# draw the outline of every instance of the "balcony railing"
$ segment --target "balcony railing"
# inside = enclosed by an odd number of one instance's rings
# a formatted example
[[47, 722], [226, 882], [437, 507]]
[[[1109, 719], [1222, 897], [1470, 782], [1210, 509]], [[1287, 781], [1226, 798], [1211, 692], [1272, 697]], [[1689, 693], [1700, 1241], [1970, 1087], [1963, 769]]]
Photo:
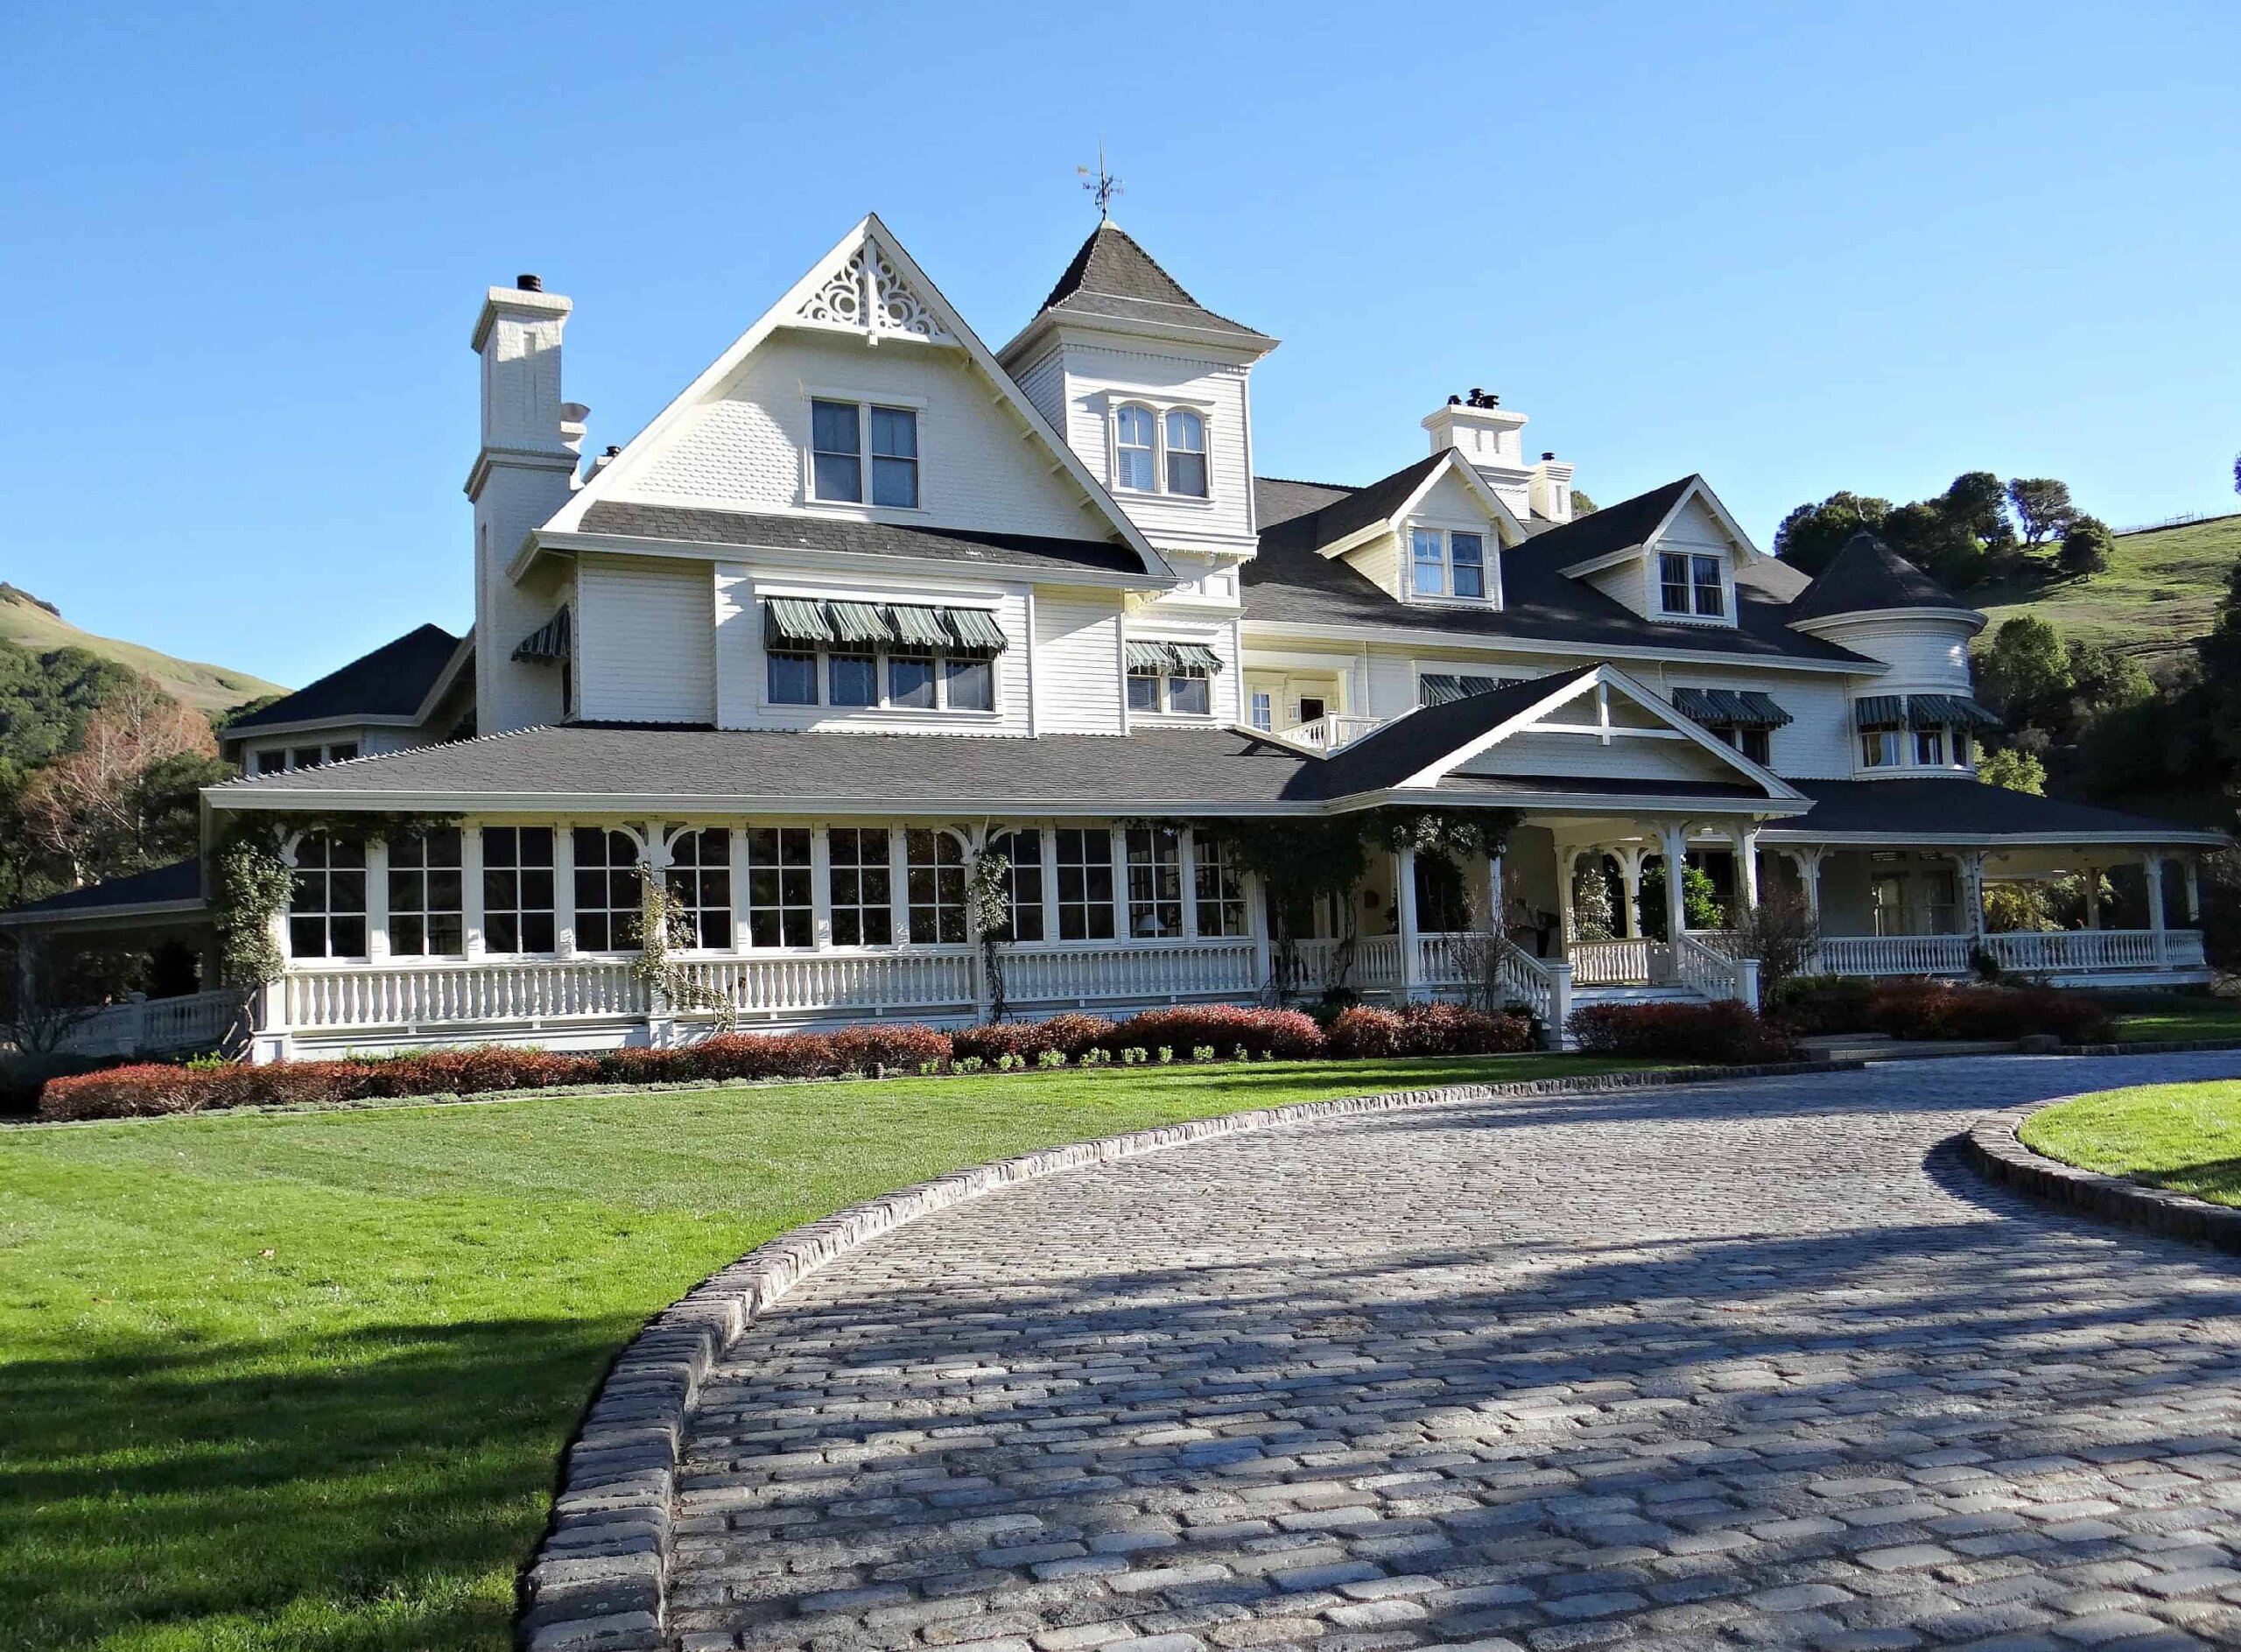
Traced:
[[1370, 716], [1331, 713], [1286, 732], [1283, 738], [1322, 750], [1334, 750], [1373, 732], [1388, 720]]
[[247, 1030], [245, 994], [221, 989], [161, 999], [134, 998], [96, 1009], [67, 1029], [62, 1046], [74, 1053], [88, 1055], [152, 1054], [218, 1048], [229, 1044]]
[[[2193, 929], [1988, 932], [1981, 938], [1985, 952], [2007, 973], [2052, 975], [2204, 968], [2202, 933]], [[1863, 975], [1907, 974], [1961, 976], [1971, 973], [1975, 938], [1966, 934], [1867, 937], [1824, 937], [1814, 967], [1818, 973]]]

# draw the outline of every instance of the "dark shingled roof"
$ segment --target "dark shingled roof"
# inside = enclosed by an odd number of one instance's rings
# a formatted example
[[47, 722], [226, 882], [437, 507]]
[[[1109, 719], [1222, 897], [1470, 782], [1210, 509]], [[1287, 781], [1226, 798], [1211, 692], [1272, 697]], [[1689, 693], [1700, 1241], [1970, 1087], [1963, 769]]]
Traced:
[[1423, 707], [1387, 724], [1333, 754], [1328, 758], [1329, 794], [1334, 796], [1395, 786], [1472, 739], [1483, 735], [1543, 699], [1591, 673], [1595, 666], [1583, 667], [1439, 705]]
[[1534, 537], [1535, 551], [1545, 551], [1559, 569], [1642, 545], [1668, 515], [1690, 487], [1700, 479], [1692, 475], [1550, 528]]
[[413, 717], [456, 649], [460, 639], [440, 627], [427, 623], [348, 664], [299, 691], [228, 724], [223, 733], [232, 735], [272, 726], [372, 717]]
[[1228, 335], [1241, 342], [1275, 343], [1268, 336], [1204, 308], [1130, 236], [1109, 221], [1102, 221], [1078, 250], [1037, 313], [1064, 316], [1102, 317], [1178, 326]]
[[582, 532], [740, 547], [848, 553], [1031, 568], [1086, 568], [1140, 574], [1147, 571], [1139, 554], [1122, 543], [821, 517], [757, 514], [600, 500], [584, 513]]
[[1262, 531], [1310, 514], [1358, 490], [1350, 486], [1257, 476], [1253, 479], [1256, 523]]
[[1310, 547], [1318, 550], [1335, 544], [1362, 529], [1389, 519], [1447, 457], [1445, 451], [1430, 455], [1319, 508], [1311, 517], [1293, 519], [1291, 524]]
[[1791, 623], [1839, 615], [1917, 608], [1966, 609], [1969, 606], [1870, 532], [1864, 531], [1855, 533], [1824, 569], [1791, 605], [1787, 617]]
[[1806, 817], [1781, 823], [1780, 830], [1806, 833], [1855, 833], [1885, 835], [1928, 842], [2007, 836], [2031, 839], [2063, 834], [2099, 834], [2122, 837], [2136, 842], [2223, 841], [2223, 834], [2062, 798], [2040, 797], [1961, 778], [1924, 777], [1866, 781], [1795, 779], [1790, 784], [1815, 802]]
[[566, 798], [718, 799], [747, 806], [816, 798], [879, 810], [935, 807], [979, 812], [1002, 803], [1101, 810], [1118, 805], [1314, 803], [1322, 759], [1280, 742], [1228, 729], [1146, 730], [1130, 735], [959, 736], [721, 730], [671, 727], [580, 725], [543, 728], [230, 783], [211, 795], [237, 807], [281, 795], [369, 802], [391, 794], [453, 794], [533, 803]]
[[88, 915], [104, 909], [200, 899], [200, 862], [192, 858], [169, 865], [98, 883], [5, 910], [10, 917]]
[[[1690, 479], [1686, 478], [1501, 552], [1503, 604], [1500, 610], [1402, 602], [1343, 560], [1319, 555], [1320, 527], [1334, 503], [1262, 527], [1256, 557], [1241, 568], [1242, 595], [1247, 619], [1484, 635], [1488, 643], [1553, 642], [1633, 646], [1678, 652], [1752, 656], [1881, 668], [1879, 661], [1788, 629], [1782, 599], [1746, 577], [1739, 580], [1735, 629], [1647, 620], [1592, 586], [1560, 571], [1597, 552], [1584, 549], [1574, 531], [1610, 515], [1639, 519], [1661, 495], [1667, 501], [1648, 523], [1654, 528]], [[1640, 542], [1614, 537], [1604, 548]]]

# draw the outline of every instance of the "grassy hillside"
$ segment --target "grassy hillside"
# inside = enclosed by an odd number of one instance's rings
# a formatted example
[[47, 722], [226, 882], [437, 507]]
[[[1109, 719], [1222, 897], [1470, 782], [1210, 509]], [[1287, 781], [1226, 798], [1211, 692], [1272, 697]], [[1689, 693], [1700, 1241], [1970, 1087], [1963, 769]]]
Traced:
[[2118, 538], [2110, 569], [2084, 581], [2058, 579], [2044, 583], [2012, 581], [1971, 592], [1971, 598], [1997, 623], [2026, 612], [2053, 622], [2063, 634], [2118, 645], [2152, 666], [2157, 657], [2180, 654], [2207, 632], [2228, 571], [2241, 555], [2241, 513], [2175, 526], [2128, 533]]
[[249, 674], [211, 664], [179, 659], [142, 645], [96, 636], [74, 626], [13, 587], [0, 586], [0, 637], [38, 653], [73, 645], [145, 674], [181, 702], [202, 711], [223, 710], [261, 697], [285, 692], [280, 686]]

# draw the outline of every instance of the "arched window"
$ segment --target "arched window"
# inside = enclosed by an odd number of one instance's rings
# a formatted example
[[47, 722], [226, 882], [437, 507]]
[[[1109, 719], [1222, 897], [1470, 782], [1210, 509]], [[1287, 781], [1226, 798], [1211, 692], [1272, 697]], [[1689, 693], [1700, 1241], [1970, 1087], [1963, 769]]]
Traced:
[[1166, 490], [1171, 494], [1198, 497], [1207, 497], [1207, 469], [1205, 421], [1198, 413], [1177, 408], [1166, 413]]
[[1116, 484], [1121, 489], [1150, 492], [1156, 489], [1154, 418], [1149, 409], [1134, 405], [1120, 407], [1115, 416]]

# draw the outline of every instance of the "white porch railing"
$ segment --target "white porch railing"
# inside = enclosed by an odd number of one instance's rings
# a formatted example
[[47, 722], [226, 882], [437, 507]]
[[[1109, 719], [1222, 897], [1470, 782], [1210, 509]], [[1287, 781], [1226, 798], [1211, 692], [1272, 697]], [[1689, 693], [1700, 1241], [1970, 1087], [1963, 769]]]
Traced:
[[[2169, 929], [1988, 932], [1981, 938], [1985, 951], [2007, 972], [2055, 976], [2069, 974], [2202, 968], [2205, 963], [2199, 931]], [[1971, 974], [1974, 938], [1965, 934], [1823, 938], [1814, 966], [1816, 973], [1860, 975], [1899, 974], [1960, 976]]]
[[218, 1046], [246, 1029], [245, 995], [230, 989], [215, 990], [160, 999], [135, 998], [101, 1009], [71, 1027], [62, 1041], [65, 1050], [84, 1055], [152, 1054]]
[[831, 1009], [878, 1015], [896, 1011], [969, 1010], [975, 1002], [976, 956], [963, 951], [952, 953], [847, 953], [801, 954], [692, 960], [684, 964], [689, 979], [699, 988], [727, 1002], [740, 1014], [759, 1016]]
[[1289, 731], [1283, 737], [1296, 742], [1325, 750], [1334, 749], [1366, 735], [1382, 725], [1386, 720], [1370, 716], [1331, 713]]
[[1576, 985], [1594, 986], [1639, 983], [1663, 983], [1673, 980], [1674, 964], [1671, 946], [1643, 937], [1591, 942], [1573, 942], [1564, 954], [1572, 966]]
[[1695, 935], [1684, 932], [1673, 946], [1671, 954], [1675, 979], [1710, 1000], [1739, 1000], [1755, 1009], [1758, 996], [1758, 961], [1754, 959], [1739, 959]]
[[[1069, 948], [1006, 948], [1002, 964], [1007, 1000], [1015, 1004], [1091, 1003], [1107, 998], [1198, 998], [1252, 995], [1260, 989], [1255, 944], [1249, 939], [1135, 946], [1114, 950]], [[973, 995], [968, 978], [965, 997], [969, 1003]]]
[[474, 963], [293, 964], [280, 983], [286, 1028], [299, 1030], [384, 1026], [425, 1026], [488, 1021], [542, 1022], [593, 1017], [643, 1016], [648, 1009], [646, 992], [622, 961], [608, 960], [556, 960]]

